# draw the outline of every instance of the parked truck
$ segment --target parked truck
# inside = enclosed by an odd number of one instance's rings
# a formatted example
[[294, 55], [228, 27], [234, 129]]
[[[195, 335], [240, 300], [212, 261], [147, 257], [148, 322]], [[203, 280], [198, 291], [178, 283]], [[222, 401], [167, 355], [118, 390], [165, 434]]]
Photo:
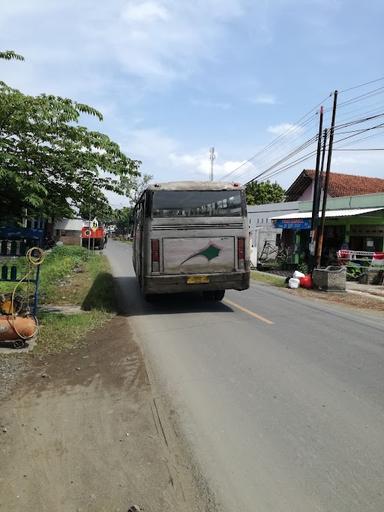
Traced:
[[86, 226], [81, 229], [81, 245], [86, 248], [102, 250], [105, 246], [107, 242], [107, 235], [106, 231], [104, 227], [99, 227], [91, 228]]

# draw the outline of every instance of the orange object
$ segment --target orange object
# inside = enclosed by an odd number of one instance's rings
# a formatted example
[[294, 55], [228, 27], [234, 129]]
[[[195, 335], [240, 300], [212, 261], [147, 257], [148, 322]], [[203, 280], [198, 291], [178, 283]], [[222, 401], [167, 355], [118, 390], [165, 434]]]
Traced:
[[34, 319], [30, 317], [14, 317], [10, 316], [0, 316], [0, 341], [8, 341], [20, 339], [27, 339], [31, 337], [36, 333], [37, 327], [36, 323]]
[[310, 289], [313, 287], [313, 283], [311, 274], [304, 275], [306, 276], [300, 278], [300, 286], [304, 288]]
[[87, 238], [96, 239], [102, 239], [105, 237], [106, 233], [104, 228], [102, 227], [98, 227], [95, 229], [93, 229], [89, 227], [84, 227], [82, 228], [81, 237], [83, 239], [89, 239]]

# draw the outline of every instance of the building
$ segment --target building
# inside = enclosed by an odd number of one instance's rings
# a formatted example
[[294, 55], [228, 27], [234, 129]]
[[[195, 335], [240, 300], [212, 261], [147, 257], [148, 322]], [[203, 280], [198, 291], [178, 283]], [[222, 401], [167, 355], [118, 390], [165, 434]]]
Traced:
[[[327, 199], [323, 248], [323, 265], [336, 260], [336, 252], [343, 247], [356, 251], [380, 252], [384, 251], [384, 193], [376, 193], [372, 194], [354, 195]], [[310, 238], [310, 223], [312, 212], [312, 201], [299, 201], [298, 206], [298, 212], [289, 214], [283, 214], [272, 218], [273, 223], [291, 238], [296, 263], [304, 261], [308, 258]]]
[[53, 228], [53, 236], [55, 241], [58, 242], [59, 241], [66, 245], [80, 245], [80, 237], [82, 228], [86, 223], [83, 219], [79, 218], [75, 218], [73, 219], [61, 219], [56, 221]]
[[[342, 245], [347, 246], [352, 250], [366, 251], [375, 250], [380, 251], [384, 250], [383, 244], [384, 179], [331, 172], [329, 181], [324, 239], [324, 249], [325, 259], [332, 260], [334, 254]], [[314, 186], [315, 171], [304, 169], [288, 189], [286, 193], [286, 202], [254, 206], [249, 206], [248, 210], [251, 238], [254, 253], [256, 246], [259, 256], [266, 241], [273, 245], [283, 244], [292, 255], [289, 262], [296, 263], [308, 260], [309, 255], [312, 201]]]
[[296, 200], [295, 202], [290, 202], [272, 203], [261, 205], [256, 205], [248, 206], [248, 215], [251, 246], [251, 262], [256, 268], [257, 264], [257, 257], [262, 251], [265, 243], [268, 242], [273, 246], [280, 245], [283, 230], [276, 227], [272, 220], [273, 217], [277, 216], [297, 213], [299, 204]]
[[[380, 193], [384, 193], [384, 179], [378, 178], [339, 173], [330, 171], [328, 193], [327, 197], [330, 198], [352, 196]], [[305, 201], [312, 200], [314, 187], [315, 174], [315, 170], [307, 170], [305, 168], [292, 184], [286, 191], [286, 202], [297, 201]]]

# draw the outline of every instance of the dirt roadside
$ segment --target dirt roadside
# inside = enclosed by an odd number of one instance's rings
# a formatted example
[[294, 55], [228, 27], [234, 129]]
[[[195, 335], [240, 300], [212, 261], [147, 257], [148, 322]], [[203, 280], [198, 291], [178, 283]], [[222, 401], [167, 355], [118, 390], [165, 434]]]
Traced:
[[41, 358], [33, 357], [25, 372], [18, 372], [12, 389], [7, 390], [0, 404], [0, 510], [6, 512], [18, 512], [26, 510], [30, 512], [126, 512], [133, 504], [146, 512], [196, 512], [207, 510], [182, 447], [180, 442], [161, 411], [161, 406], [152, 394], [142, 356], [130, 330], [127, 318], [118, 316], [87, 338], [81, 347], [62, 353]]

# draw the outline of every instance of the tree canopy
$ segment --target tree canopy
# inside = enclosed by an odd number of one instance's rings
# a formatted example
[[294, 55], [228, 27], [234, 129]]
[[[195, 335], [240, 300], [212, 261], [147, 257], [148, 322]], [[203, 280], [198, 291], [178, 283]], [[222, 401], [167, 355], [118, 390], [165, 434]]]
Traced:
[[275, 203], [284, 201], [285, 197], [285, 191], [277, 182], [271, 184], [269, 180], [261, 183], [255, 182], [249, 183], [246, 187], [246, 199], [248, 205], [258, 205], [270, 203]]
[[[102, 121], [102, 114], [88, 105], [57, 96], [42, 94], [38, 96], [26, 95], [0, 81], [0, 193], [2, 199], [0, 203], [0, 216], [5, 216], [11, 211], [16, 215], [26, 210], [32, 215], [41, 214], [52, 217], [69, 216], [78, 209], [86, 210], [89, 205], [104, 210], [109, 207], [104, 191], [111, 191], [120, 194], [126, 193], [127, 183], [139, 176], [139, 161], [128, 158], [108, 136], [99, 132], [90, 130], [79, 124], [83, 115], [93, 116]], [[0, 52], [0, 59], [24, 59], [13, 52]]]

